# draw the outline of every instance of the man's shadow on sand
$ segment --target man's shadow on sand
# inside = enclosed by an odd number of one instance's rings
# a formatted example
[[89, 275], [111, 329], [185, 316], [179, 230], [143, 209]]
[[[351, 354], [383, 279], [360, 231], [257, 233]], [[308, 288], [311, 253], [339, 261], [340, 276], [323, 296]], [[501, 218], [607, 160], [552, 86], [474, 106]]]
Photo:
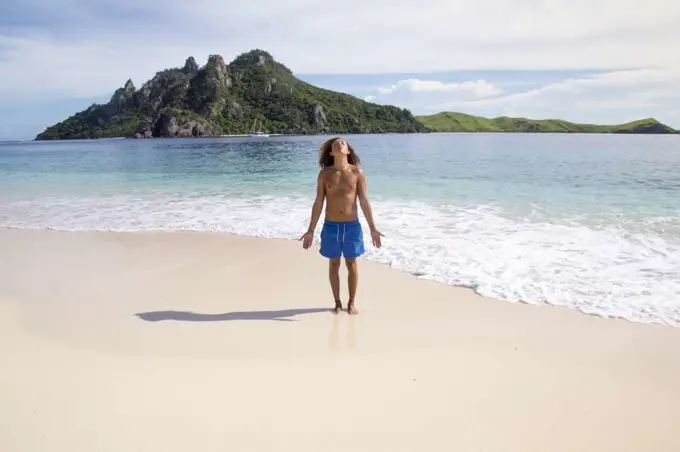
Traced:
[[252, 311], [234, 312], [215, 314], [204, 314], [185, 311], [156, 311], [134, 314], [138, 317], [145, 321], [154, 322], [171, 320], [189, 322], [213, 322], [243, 320], [261, 320], [284, 321], [286, 322], [298, 320], [288, 318], [300, 315], [321, 313], [324, 312], [332, 312], [332, 308], [309, 308], [307, 309], [294, 309], [270, 311]]

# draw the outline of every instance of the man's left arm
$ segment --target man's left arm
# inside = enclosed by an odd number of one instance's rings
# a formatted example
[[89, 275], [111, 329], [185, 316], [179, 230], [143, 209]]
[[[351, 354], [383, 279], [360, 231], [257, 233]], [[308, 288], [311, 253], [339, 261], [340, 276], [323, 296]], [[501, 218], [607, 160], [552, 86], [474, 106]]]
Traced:
[[367, 184], [365, 175], [360, 168], [358, 171], [358, 196], [361, 209], [368, 223], [371, 233], [372, 240], [374, 245], [379, 248], [381, 247], [381, 237], [384, 235], [376, 229], [371, 206], [367, 196]]

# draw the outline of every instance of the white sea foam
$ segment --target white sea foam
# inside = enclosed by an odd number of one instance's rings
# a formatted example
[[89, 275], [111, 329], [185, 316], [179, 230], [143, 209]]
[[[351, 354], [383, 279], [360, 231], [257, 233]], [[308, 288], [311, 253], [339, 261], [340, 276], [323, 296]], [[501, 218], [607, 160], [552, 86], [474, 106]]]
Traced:
[[[587, 313], [676, 326], [680, 326], [680, 241], [648, 233], [630, 233], [620, 227], [588, 227], [574, 221], [558, 223], [539, 219], [508, 219], [493, 207], [471, 207], [435, 206], [418, 202], [375, 201], [374, 206], [381, 231], [386, 235], [383, 249], [374, 249], [367, 234], [367, 258], [386, 263], [395, 268], [443, 283], [471, 287], [480, 294], [508, 300], [569, 306]], [[311, 205], [310, 199], [263, 196], [249, 199], [230, 199], [219, 196], [145, 195], [86, 198], [42, 198], [31, 201], [13, 201], [0, 206], [0, 227], [29, 228], [47, 228], [65, 230], [187, 230], [220, 231], [253, 236], [296, 239], [307, 229]]]

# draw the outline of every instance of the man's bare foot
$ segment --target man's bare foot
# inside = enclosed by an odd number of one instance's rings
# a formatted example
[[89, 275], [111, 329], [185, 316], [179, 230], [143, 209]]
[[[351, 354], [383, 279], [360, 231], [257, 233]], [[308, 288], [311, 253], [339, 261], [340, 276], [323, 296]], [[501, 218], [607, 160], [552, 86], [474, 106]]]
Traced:
[[333, 309], [333, 313], [336, 315], [340, 313], [342, 310], [342, 305], [341, 301], [337, 300], [335, 302], [335, 308]]
[[358, 312], [354, 306], [354, 301], [352, 300], [348, 302], [348, 306], [347, 310], [348, 314], [353, 315], [357, 315], [358, 313]]

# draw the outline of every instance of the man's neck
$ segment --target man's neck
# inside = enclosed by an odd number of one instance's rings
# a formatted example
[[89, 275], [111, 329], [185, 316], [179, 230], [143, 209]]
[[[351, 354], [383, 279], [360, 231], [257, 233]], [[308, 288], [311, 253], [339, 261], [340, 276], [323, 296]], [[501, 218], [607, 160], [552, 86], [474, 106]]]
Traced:
[[348, 169], [350, 165], [348, 161], [347, 156], [343, 156], [342, 158], [335, 157], [333, 165], [334, 169], [339, 170], [344, 170]]

